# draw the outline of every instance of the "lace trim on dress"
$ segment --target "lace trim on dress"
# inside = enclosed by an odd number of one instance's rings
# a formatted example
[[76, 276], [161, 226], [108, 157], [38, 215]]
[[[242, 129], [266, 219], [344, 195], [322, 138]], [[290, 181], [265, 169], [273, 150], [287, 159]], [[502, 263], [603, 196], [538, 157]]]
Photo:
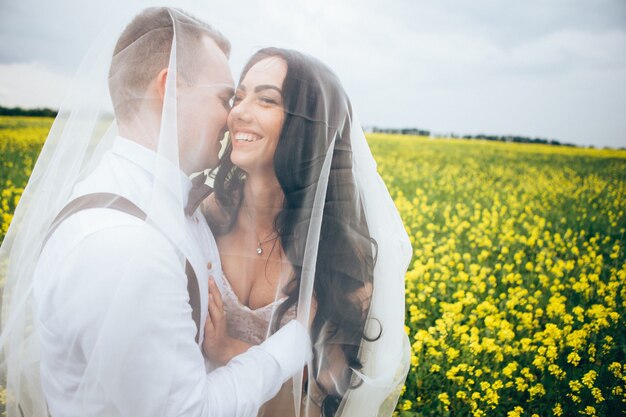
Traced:
[[[219, 279], [215, 279], [222, 296], [229, 334], [231, 337], [236, 338], [250, 344], [259, 344], [265, 340], [269, 335], [270, 325], [276, 310], [280, 304], [286, 300], [286, 296], [276, 300], [264, 306], [254, 309], [242, 303], [237, 296], [224, 273], [222, 273]], [[289, 321], [296, 318], [296, 310], [294, 304], [286, 313], [281, 321], [281, 325], [285, 324]]]

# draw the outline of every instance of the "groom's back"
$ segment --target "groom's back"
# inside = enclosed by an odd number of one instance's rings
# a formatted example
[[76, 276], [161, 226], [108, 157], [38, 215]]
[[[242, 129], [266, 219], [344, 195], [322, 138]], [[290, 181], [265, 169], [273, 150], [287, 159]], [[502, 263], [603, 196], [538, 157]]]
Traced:
[[[139, 217], [111, 208], [89, 208], [70, 215], [62, 221], [50, 236], [42, 252], [35, 272], [34, 285], [37, 310], [36, 325], [40, 328], [42, 386], [52, 415], [72, 416], [99, 415], [105, 416], [118, 415], [111, 398], [125, 398], [112, 392], [119, 385], [129, 387], [122, 382], [140, 354], [137, 349], [158, 332], [152, 320], [160, 314], [162, 325], [177, 317], [172, 311], [189, 310], [186, 276], [177, 251], [165, 235]], [[135, 205], [145, 207], [150, 190], [150, 173], [146, 170], [149, 166], [142, 158], [148, 156], [148, 151], [119, 137], [111, 151], [107, 152], [98, 166], [86, 179], [77, 185], [72, 198], [108, 193], [125, 196]], [[192, 342], [197, 330], [187, 314], [185, 336]], [[158, 337], [176, 337], [174, 333]]]
[[43, 251], [35, 273], [35, 294], [37, 306], [37, 320], [42, 347], [40, 368], [42, 385], [52, 415], [72, 416], [80, 409], [80, 415], [117, 415], [114, 410], [107, 408], [106, 394], [97, 387], [101, 372], [88, 366], [94, 357], [103, 353], [94, 350], [97, 343], [99, 351], [108, 347], [99, 340], [105, 335], [103, 331], [115, 318], [115, 300], [120, 291], [126, 292], [132, 287], [131, 283], [118, 282], [132, 278], [124, 270], [129, 259], [138, 246], [149, 245], [156, 249], [171, 250], [169, 243], [159, 234], [149, 230], [141, 220], [107, 209], [92, 209], [72, 216], [63, 223], [50, 239]]

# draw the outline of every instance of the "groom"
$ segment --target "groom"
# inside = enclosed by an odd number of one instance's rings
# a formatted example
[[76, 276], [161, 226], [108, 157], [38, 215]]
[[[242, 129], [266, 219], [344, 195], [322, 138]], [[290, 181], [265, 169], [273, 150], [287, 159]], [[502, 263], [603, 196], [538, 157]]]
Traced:
[[[89, 176], [75, 186], [70, 202], [56, 219], [40, 257], [35, 275], [36, 321], [41, 340], [41, 384], [51, 416], [123, 416], [127, 417], [178, 416], [255, 416], [260, 406], [276, 394], [283, 383], [303, 367], [311, 349], [305, 329], [294, 320], [260, 345], [235, 358], [225, 366], [208, 373], [201, 347], [209, 300], [208, 281], [211, 270], [221, 270], [215, 241], [197, 205], [202, 196], [202, 181], [190, 182], [189, 175], [216, 165], [234, 83], [228, 67], [229, 42], [210, 26], [180, 11], [164, 8], [152, 8], [144, 10], [128, 25], [118, 40], [109, 74], [109, 84], [120, 135]], [[159, 155], [163, 148], [177, 149], [178, 162]], [[166, 114], [175, 114], [173, 129], [167, 130]], [[174, 33], [178, 42], [175, 56], [169, 53]], [[180, 217], [180, 235], [170, 231]], [[176, 60], [176, 77], [171, 77], [172, 60]], [[167, 93], [175, 81], [177, 94]]]

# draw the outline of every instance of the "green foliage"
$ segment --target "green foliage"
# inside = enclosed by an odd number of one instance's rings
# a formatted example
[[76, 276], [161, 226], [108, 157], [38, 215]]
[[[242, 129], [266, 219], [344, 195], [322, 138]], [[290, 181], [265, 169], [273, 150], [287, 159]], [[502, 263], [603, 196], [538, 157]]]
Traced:
[[39, 117], [56, 117], [57, 113], [56, 111], [46, 108], [27, 109], [23, 109], [19, 107], [8, 108], [0, 106], [0, 116], [16, 116]]

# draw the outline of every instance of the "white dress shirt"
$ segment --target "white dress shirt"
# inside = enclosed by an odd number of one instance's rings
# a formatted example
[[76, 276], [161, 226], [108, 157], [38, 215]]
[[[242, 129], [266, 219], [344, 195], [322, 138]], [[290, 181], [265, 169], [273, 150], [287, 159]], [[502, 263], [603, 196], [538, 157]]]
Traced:
[[[297, 322], [291, 322], [262, 344], [235, 358], [227, 365], [208, 372], [199, 344], [195, 342], [196, 326], [191, 317], [184, 258], [189, 260], [197, 276], [201, 302], [200, 344], [208, 309], [208, 261], [213, 264], [213, 270], [221, 271], [216, 242], [200, 211], [185, 217], [183, 255], [175, 247], [170, 236], [166, 237], [168, 225], [154, 225], [117, 210], [97, 208], [80, 211], [66, 219], [51, 236], [40, 257], [35, 274], [35, 294], [37, 309], [36, 329], [41, 341], [41, 380], [51, 416], [122, 416], [126, 417], [183, 416], [255, 416], [260, 406], [275, 395], [285, 381], [303, 367], [312, 350], [305, 329]], [[85, 194], [105, 192], [121, 195], [148, 212], [157, 154], [130, 140], [118, 137], [112, 149], [106, 153], [96, 169], [76, 187], [72, 199]], [[171, 163], [159, 163], [160, 174], [180, 181], [171, 181], [171, 201], [163, 201], [165, 207], [181, 207], [176, 195], [182, 195], [184, 208], [191, 185], [189, 178]]]

